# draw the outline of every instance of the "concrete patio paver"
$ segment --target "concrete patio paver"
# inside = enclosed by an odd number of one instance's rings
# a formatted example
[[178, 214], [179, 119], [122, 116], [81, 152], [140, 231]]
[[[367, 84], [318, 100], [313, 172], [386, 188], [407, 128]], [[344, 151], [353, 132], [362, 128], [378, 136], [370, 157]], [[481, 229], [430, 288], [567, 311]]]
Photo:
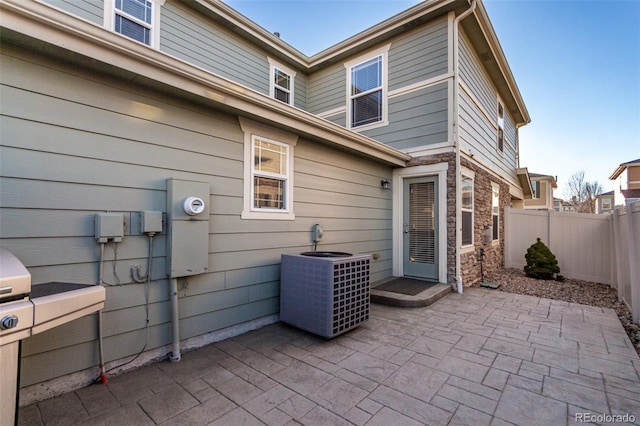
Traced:
[[96, 385], [19, 409], [20, 425], [147, 425], [253, 425], [396, 425], [428, 424], [439, 425], [477, 424], [482, 425], [570, 425], [581, 413], [633, 415], [635, 424], [640, 424], [640, 361], [613, 310], [474, 288], [459, 294], [452, 294], [428, 307], [406, 308], [371, 305], [371, 320], [352, 332], [327, 340], [279, 323], [183, 354], [181, 363], [160, 362], [113, 378], [105, 385]]

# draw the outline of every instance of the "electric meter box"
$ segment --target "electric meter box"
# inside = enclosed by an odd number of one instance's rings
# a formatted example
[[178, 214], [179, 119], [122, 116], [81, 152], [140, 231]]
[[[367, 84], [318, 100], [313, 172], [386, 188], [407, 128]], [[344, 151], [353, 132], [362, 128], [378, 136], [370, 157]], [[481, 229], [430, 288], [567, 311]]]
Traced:
[[167, 268], [169, 276], [173, 278], [202, 274], [208, 272], [209, 242], [210, 183], [206, 182], [184, 180], [169, 178], [167, 182], [167, 231], [168, 239]]

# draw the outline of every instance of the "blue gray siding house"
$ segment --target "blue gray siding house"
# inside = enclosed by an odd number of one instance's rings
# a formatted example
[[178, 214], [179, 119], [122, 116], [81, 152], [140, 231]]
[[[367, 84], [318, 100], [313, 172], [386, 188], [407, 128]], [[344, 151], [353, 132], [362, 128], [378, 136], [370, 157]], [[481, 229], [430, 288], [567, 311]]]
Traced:
[[[519, 166], [517, 129], [531, 120], [481, 1], [427, 0], [309, 58], [220, 1], [115, 0], [0, 0], [2, 43], [0, 102], [0, 242], [28, 267], [34, 285], [54, 280], [84, 283], [98, 283], [100, 248], [94, 236], [94, 215], [104, 212], [122, 213], [125, 232], [123, 242], [106, 244], [104, 332], [106, 367], [116, 367], [144, 351], [130, 367], [167, 356], [171, 341], [169, 243], [166, 226], [154, 237], [150, 288], [132, 279], [133, 267], [148, 267], [149, 239], [141, 230], [141, 211], [167, 212], [168, 180], [195, 182], [207, 186], [206, 272], [177, 279], [182, 348], [195, 348], [278, 320], [280, 255], [308, 251], [312, 246], [310, 228], [318, 222], [325, 228], [321, 249], [373, 254], [371, 278], [373, 283], [394, 276], [411, 276], [450, 284], [460, 291], [480, 279], [479, 250], [485, 248], [485, 272], [503, 265], [503, 207], [520, 205], [532, 193], [526, 170]], [[26, 404], [90, 382], [98, 373], [96, 317], [88, 316], [23, 341], [21, 403]], [[391, 181], [391, 191], [381, 188], [381, 181]], [[276, 161], [280, 168], [256, 166]]]

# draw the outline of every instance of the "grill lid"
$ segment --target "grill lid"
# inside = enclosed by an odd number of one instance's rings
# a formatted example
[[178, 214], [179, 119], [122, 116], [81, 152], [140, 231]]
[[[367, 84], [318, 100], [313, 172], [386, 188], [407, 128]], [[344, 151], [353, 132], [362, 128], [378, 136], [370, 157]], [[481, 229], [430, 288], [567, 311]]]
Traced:
[[31, 289], [31, 276], [27, 269], [17, 257], [3, 247], [0, 247], [0, 302], [27, 296]]

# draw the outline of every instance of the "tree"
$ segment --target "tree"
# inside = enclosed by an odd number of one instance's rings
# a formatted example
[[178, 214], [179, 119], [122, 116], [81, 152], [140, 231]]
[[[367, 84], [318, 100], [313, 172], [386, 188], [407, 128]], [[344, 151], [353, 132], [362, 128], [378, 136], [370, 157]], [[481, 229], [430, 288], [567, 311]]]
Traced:
[[542, 242], [540, 238], [537, 238], [537, 242], [528, 248], [525, 256], [526, 264], [524, 271], [528, 277], [539, 279], [549, 280], [554, 278], [554, 275], [560, 273], [560, 269], [556, 257], [546, 245]]
[[603, 192], [603, 187], [598, 181], [586, 181], [584, 170], [581, 170], [572, 174], [569, 178], [563, 194], [566, 199], [572, 201], [576, 206], [578, 212], [589, 213], [595, 213], [595, 197]]

